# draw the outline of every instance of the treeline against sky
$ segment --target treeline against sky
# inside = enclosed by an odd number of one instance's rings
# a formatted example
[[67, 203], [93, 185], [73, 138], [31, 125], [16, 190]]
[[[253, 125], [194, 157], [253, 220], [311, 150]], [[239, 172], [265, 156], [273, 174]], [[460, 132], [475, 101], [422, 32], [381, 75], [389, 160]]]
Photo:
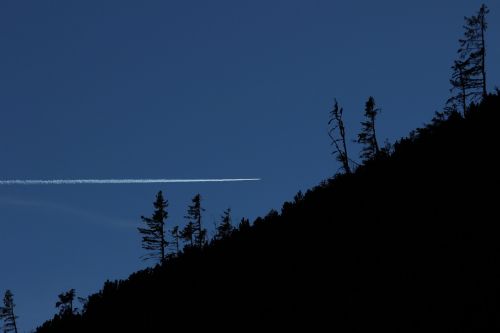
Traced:
[[[59, 313], [38, 328], [36, 332], [154, 332], [182, 329], [280, 330], [304, 327], [311, 331], [325, 328], [343, 331], [371, 331], [377, 328], [405, 331], [464, 331], [500, 328], [500, 247], [496, 225], [499, 177], [496, 156], [500, 142], [497, 132], [500, 122], [500, 92], [488, 93], [485, 64], [486, 50], [485, 37], [487, 8], [483, 5], [475, 16], [466, 18], [465, 31], [451, 77], [452, 94], [442, 112], [437, 113], [430, 123], [391, 145], [379, 146], [376, 129], [377, 108], [373, 97], [368, 98], [365, 107], [365, 117], [356, 141], [363, 145], [359, 163], [349, 156], [346, 143], [349, 137], [342, 120], [343, 109], [336, 100], [330, 115], [329, 132], [334, 152], [341, 169], [332, 178], [284, 203], [280, 212], [273, 210], [266, 216], [251, 223], [244, 218], [237, 227], [231, 224], [230, 209], [224, 212], [215, 237], [209, 240], [202, 222], [203, 211], [201, 196], [196, 195], [187, 210], [185, 226], [168, 226], [168, 203], [162, 192], [157, 193], [152, 216], [142, 218], [143, 224], [139, 229], [146, 254], [157, 265], [133, 274], [126, 280], [107, 281], [101, 291], [82, 300], [81, 310], [76, 310], [77, 297], [73, 289], [59, 296]], [[7, 315], [8, 303], [2, 309], [12, 330], [16, 314]]]
[[350, 174], [340, 174], [303, 194], [298, 193], [292, 202], [286, 202], [280, 212], [272, 211], [265, 217], [256, 219], [252, 225], [243, 224], [227, 237], [212, 242], [204, 248], [188, 247], [182, 254], [152, 268], [135, 273], [125, 280], [107, 282], [99, 293], [90, 296], [84, 313], [57, 315], [39, 328], [37, 332], [67, 332], [158, 331], [172, 329], [234, 329], [291, 328], [300, 326], [357, 331], [380, 327], [411, 331], [427, 329], [451, 331], [498, 328], [500, 324], [500, 308], [499, 304], [500, 248], [496, 226], [498, 170], [494, 155], [500, 143], [497, 132], [500, 115], [500, 95], [490, 94], [477, 106], [473, 105], [465, 117], [457, 112], [435, 118], [432, 123], [396, 143], [390, 156], [367, 162]]

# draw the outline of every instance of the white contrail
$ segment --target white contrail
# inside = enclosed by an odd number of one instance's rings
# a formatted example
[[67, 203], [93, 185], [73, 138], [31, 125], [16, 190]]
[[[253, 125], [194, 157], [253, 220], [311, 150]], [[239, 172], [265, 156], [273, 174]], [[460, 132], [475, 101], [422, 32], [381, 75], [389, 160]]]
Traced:
[[259, 181], [261, 178], [229, 178], [225, 179], [65, 179], [43, 180], [21, 180], [17, 179], [13, 180], [0, 180], [0, 185], [55, 185], [78, 184], [139, 184], [162, 183], [188, 183], [211, 182], [232, 182], [255, 181]]

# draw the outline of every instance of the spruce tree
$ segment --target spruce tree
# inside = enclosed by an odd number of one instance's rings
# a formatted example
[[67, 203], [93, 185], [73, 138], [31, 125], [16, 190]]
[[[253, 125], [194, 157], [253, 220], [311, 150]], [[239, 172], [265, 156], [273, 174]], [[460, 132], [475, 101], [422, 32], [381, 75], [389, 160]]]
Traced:
[[486, 16], [489, 12], [488, 8], [483, 3], [476, 16], [465, 17], [464, 34], [464, 38], [459, 40], [460, 46], [458, 53], [462, 62], [467, 65], [466, 71], [468, 72], [467, 78], [470, 85], [478, 88], [478, 95], [487, 96], [485, 60], [486, 58], [486, 51], [485, 34], [487, 27]]
[[248, 218], [245, 218], [243, 217], [240, 222], [239, 227], [238, 226], [239, 231], [246, 231], [250, 229], [250, 222]]
[[222, 216], [221, 217], [221, 224], [217, 226], [217, 232], [215, 238], [218, 239], [222, 239], [226, 238], [230, 236], [233, 230], [233, 227], [231, 221], [231, 209], [229, 208], [224, 211]]
[[485, 32], [487, 28], [486, 15], [489, 11], [483, 3], [476, 16], [465, 17], [465, 23], [464, 27], [465, 31], [463, 39], [459, 39], [460, 48], [458, 50], [459, 60], [454, 61], [452, 68], [452, 76], [450, 80], [452, 96], [446, 101], [446, 109], [448, 112], [461, 110], [464, 115], [467, 113], [467, 108], [470, 103], [476, 103], [487, 94], [486, 85], [486, 78], [485, 59], [486, 55]]
[[170, 231], [170, 235], [171, 235], [173, 239], [173, 243], [175, 250], [175, 254], [178, 255], [179, 253], [179, 243], [180, 235], [179, 228], [178, 226], [174, 226], [172, 230]]
[[164, 199], [162, 191], [159, 191], [154, 202], [154, 212], [151, 218], [141, 216], [142, 221], [147, 225], [143, 228], [139, 227], [138, 230], [142, 237], [142, 248], [150, 252], [142, 257], [146, 260], [151, 259], [159, 260], [162, 264], [164, 262], [166, 257], [165, 250], [168, 244], [165, 237], [165, 223], [168, 217], [167, 206], [168, 208], [168, 201]]
[[0, 319], [3, 320], [3, 332], [8, 333], [12, 332], [17, 333], [17, 328], [16, 321], [17, 317], [14, 312], [15, 305], [13, 299], [13, 294], [9, 289], [5, 293], [3, 301], [3, 305], [0, 309]]
[[188, 244], [191, 248], [194, 245], [193, 240], [195, 232], [195, 227], [194, 223], [190, 221], [191, 222], [188, 222], [186, 226], [181, 230], [180, 235], [180, 237], [185, 241], [190, 243]]
[[447, 111], [458, 111], [458, 108], [460, 108], [465, 116], [469, 99], [474, 93], [470, 91], [475, 87], [469, 76], [470, 72], [468, 68], [467, 62], [457, 60], [452, 67], [453, 73], [449, 83], [453, 86], [449, 91], [455, 94], [447, 100]]
[[62, 293], [58, 295], [59, 301], [56, 302], [56, 306], [59, 310], [59, 314], [62, 316], [70, 316], [74, 314], [73, 301], [74, 303], [75, 295], [75, 289], [70, 289], [69, 291], [65, 292]]
[[364, 113], [365, 120], [361, 122], [362, 127], [361, 131], [358, 135], [358, 139], [357, 142], [364, 145], [361, 151], [360, 157], [365, 161], [370, 160], [374, 158], [379, 155], [380, 151], [376, 136], [376, 125], [375, 127], [376, 116], [380, 113], [380, 109], [376, 108], [375, 102], [374, 98], [370, 96], [365, 105], [365, 115]]
[[196, 194], [192, 200], [192, 204], [188, 208], [187, 214], [185, 217], [187, 220], [193, 223], [194, 242], [197, 247], [201, 248], [205, 243], [206, 234], [206, 230], [202, 226], [202, 212], [205, 210], [201, 206], [201, 194]]

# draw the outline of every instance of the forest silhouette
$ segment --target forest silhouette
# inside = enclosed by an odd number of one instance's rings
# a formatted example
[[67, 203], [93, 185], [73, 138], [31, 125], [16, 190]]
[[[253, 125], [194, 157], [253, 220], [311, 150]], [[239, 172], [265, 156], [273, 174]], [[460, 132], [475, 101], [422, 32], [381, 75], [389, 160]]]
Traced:
[[454, 331], [500, 328], [499, 303], [500, 250], [496, 222], [498, 171], [494, 156], [500, 142], [496, 133], [500, 117], [500, 94], [489, 94], [478, 106], [473, 105], [465, 117], [456, 112], [436, 117], [431, 123], [397, 142], [391, 155], [372, 160], [360, 166], [352, 174], [339, 174], [303, 194], [299, 192], [291, 202], [284, 203], [280, 213], [274, 211], [250, 224], [245, 220], [225, 238], [214, 240], [202, 248], [188, 246], [179, 256], [171, 257], [164, 263], [135, 273], [125, 280], [107, 281], [101, 291], [89, 297], [83, 313], [63, 312], [42, 325], [36, 332], [104, 332], [137, 331], [153, 332], [171, 329], [282, 329], [298, 327], [339, 329], [343, 331], [363, 331], [379, 328], [413, 331], [422, 329]]
[[[216, 237], [208, 241], [204, 227], [201, 196], [197, 193], [188, 209], [186, 227], [164, 226], [168, 204], [161, 191], [155, 196], [153, 217], [142, 217], [143, 248], [151, 252], [146, 257], [156, 260], [155, 266], [134, 273], [124, 280], [106, 281], [100, 291], [84, 299], [80, 298], [82, 309], [75, 309], [75, 289], [59, 295], [59, 313], [39, 327], [35, 332], [158, 332], [176, 329], [260, 330], [306, 329], [312, 331], [327, 329], [352, 332], [367, 332], [376, 329], [405, 331], [480, 331], [500, 328], [500, 245], [496, 226], [498, 171], [495, 153], [500, 143], [497, 133], [500, 120], [500, 90], [487, 94], [484, 38], [486, 6], [482, 6], [477, 16], [466, 18], [466, 36], [460, 41], [459, 58], [452, 67], [452, 95], [443, 112], [438, 112], [429, 124], [415, 130], [392, 145], [379, 148], [375, 131], [375, 117], [379, 111], [372, 96], [366, 101], [365, 117], [357, 142], [364, 144], [361, 164], [354, 163], [348, 155], [346, 145], [347, 130], [342, 121], [342, 109], [336, 100], [330, 119], [330, 136], [335, 155], [343, 171], [304, 193], [299, 192], [292, 201], [284, 203], [280, 212], [274, 210], [251, 223], [245, 218], [237, 225], [232, 225], [230, 208], [223, 213]], [[7, 302], [0, 313], [9, 320], [9, 329], [14, 330], [13, 302]], [[178, 248], [180, 238], [187, 242], [183, 249]]]

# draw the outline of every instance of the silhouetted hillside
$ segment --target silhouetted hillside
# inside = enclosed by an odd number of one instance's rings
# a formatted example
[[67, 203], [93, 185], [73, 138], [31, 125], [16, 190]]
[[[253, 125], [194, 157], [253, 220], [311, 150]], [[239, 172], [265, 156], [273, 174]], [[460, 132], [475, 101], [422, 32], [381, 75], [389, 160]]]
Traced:
[[500, 234], [497, 230], [499, 169], [496, 154], [499, 150], [500, 98], [499, 94], [488, 96], [479, 107], [472, 107], [465, 118], [456, 113], [434, 119], [431, 124], [396, 143], [392, 153], [368, 162], [349, 175], [339, 175], [284, 204], [281, 213], [273, 212], [249, 226], [244, 224], [229, 238], [214, 242], [202, 250], [192, 249], [160, 266], [132, 274], [126, 281], [106, 282], [101, 292], [91, 296], [84, 315], [57, 316], [40, 327], [36, 332], [160, 332], [176, 329], [230, 329], [234, 331], [296, 328], [329, 330], [370, 332], [379, 329], [405, 332], [422, 331], [478, 331], [500, 327]]

